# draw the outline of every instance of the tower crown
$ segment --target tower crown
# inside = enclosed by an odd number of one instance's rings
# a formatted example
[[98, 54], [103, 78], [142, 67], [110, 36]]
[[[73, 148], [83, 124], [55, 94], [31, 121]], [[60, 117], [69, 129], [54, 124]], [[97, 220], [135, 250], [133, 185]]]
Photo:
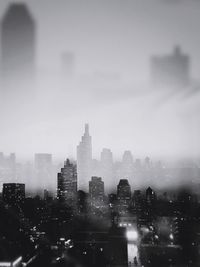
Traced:
[[85, 125], [85, 135], [89, 135], [89, 124], [87, 122]]

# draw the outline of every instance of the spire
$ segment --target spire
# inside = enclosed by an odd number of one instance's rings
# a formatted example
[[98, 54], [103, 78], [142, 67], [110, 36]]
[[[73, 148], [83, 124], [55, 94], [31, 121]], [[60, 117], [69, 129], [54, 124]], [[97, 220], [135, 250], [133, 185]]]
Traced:
[[67, 158], [65, 162], [65, 166], [67, 166], [71, 165], [70, 162], [71, 161]]
[[87, 135], [89, 135], [89, 124], [87, 122], [85, 125], [85, 135], [89, 136]]

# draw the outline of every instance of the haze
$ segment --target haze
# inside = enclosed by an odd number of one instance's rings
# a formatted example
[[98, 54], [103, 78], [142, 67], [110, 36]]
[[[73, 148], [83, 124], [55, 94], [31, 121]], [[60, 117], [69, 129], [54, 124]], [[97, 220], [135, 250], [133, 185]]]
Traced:
[[[75, 157], [76, 147], [82, 135], [84, 123], [89, 122], [92, 136], [94, 157], [98, 157], [103, 147], [111, 148], [116, 158], [120, 158], [124, 150], [132, 150], [134, 157], [142, 157], [148, 155], [152, 157], [180, 157], [199, 156], [199, 141], [200, 129], [199, 108], [200, 104], [199, 83], [200, 55], [199, 51], [200, 41], [199, 29], [200, 23], [200, 1], [135, 0], [129, 1], [116, 0], [104, 1], [58, 1], [30, 0], [26, 2], [35, 20], [37, 35], [36, 43], [37, 47], [37, 81], [33, 89], [35, 93], [34, 98], [30, 97], [29, 93], [22, 95], [17, 91], [6, 97], [2, 94], [0, 112], [1, 129], [0, 150], [6, 153], [15, 152], [22, 158], [30, 158], [36, 152], [46, 152], [53, 153], [56, 158], [62, 158], [68, 155]], [[150, 86], [149, 62], [151, 55], [170, 54], [175, 44], [181, 45], [183, 52], [189, 54], [191, 58], [191, 74], [194, 86], [180, 91], [156, 89]], [[61, 54], [68, 51], [74, 54], [75, 60], [74, 78], [67, 82], [61, 75]], [[7, 7], [11, 1], [0, 0], [0, 16], [2, 17]], [[29, 90], [29, 83], [24, 88]]]

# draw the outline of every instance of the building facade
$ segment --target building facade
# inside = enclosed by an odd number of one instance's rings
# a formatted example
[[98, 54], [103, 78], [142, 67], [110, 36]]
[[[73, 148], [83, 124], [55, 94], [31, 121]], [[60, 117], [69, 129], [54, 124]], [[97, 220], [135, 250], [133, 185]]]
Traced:
[[131, 201], [131, 187], [127, 179], [121, 179], [117, 187], [117, 198], [119, 210], [120, 213], [126, 213]]
[[92, 139], [90, 135], [89, 134], [89, 125], [87, 124], [85, 124], [85, 131], [83, 136], [82, 137], [81, 141], [77, 147], [77, 163], [78, 183], [78, 188], [79, 190], [88, 191], [88, 183], [92, 175]]
[[90, 182], [89, 180], [89, 193], [90, 199], [92, 206], [102, 206], [102, 205], [104, 201], [104, 182], [103, 182], [101, 177], [92, 177]]
[[77, 174], [76, 165], [73, 164], [67, 159], [64, 164], [64, 167], [62, 168], [60, 173], [58, 173], [57, 180], [57, 196], [59, 200], [60, 201], [69, 205], [74, 205], [76, 200], [77, 194]]

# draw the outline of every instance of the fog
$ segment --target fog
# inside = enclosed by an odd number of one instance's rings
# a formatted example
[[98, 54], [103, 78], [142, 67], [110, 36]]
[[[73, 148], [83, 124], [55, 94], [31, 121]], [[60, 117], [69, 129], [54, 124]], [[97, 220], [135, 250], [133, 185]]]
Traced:
[[[62, 159], [68, 156], [76, 158], [76, 147], [83, 132], [84, 122], [90, 123], [90, 133], [92, 137], [94, 157], [98, 158], [103, 147], [107, 147], [111, 149], [116, 159], [120, 159], [124, 150], [131, 150], [135, 158], [148, 155], [155, 158], [199, 157], [199, 138], [200, 130], [199, 107], [200, 98], [199, 89], [199, 70], [200, 64], [199, 45], [200, 1], [166, 1], [153, 0], [131, 1], [94, 1], [25, 1], [35, 22], [35, 49], [36, 53], [35, 62], [36, 67], [34, 81], [30, 79], [23, 82], [17, 78], [10, 77], [10, 84], [1, 83], [1, 96], [0, 115], [1, 127], [0, 150], [6, 153], [16, 152], [19, 158], [23, 159], [32, 158], [35, 152], [53, 153], [55, 158]], [[157, 55], [170, 54], [175, 44], [181, 45], [183, 51], [191, 57], [191, 84], [183, 88], [169, 88], [156, 87], [151, 83], [150, 70], [150, 56]], [[73, 72], [68, 76], [62, 65], [62, 55], [66, 52], [71, 53], [74, 60]], [[0, 0], [0, 16], [2, 17], [11, 1]]]

